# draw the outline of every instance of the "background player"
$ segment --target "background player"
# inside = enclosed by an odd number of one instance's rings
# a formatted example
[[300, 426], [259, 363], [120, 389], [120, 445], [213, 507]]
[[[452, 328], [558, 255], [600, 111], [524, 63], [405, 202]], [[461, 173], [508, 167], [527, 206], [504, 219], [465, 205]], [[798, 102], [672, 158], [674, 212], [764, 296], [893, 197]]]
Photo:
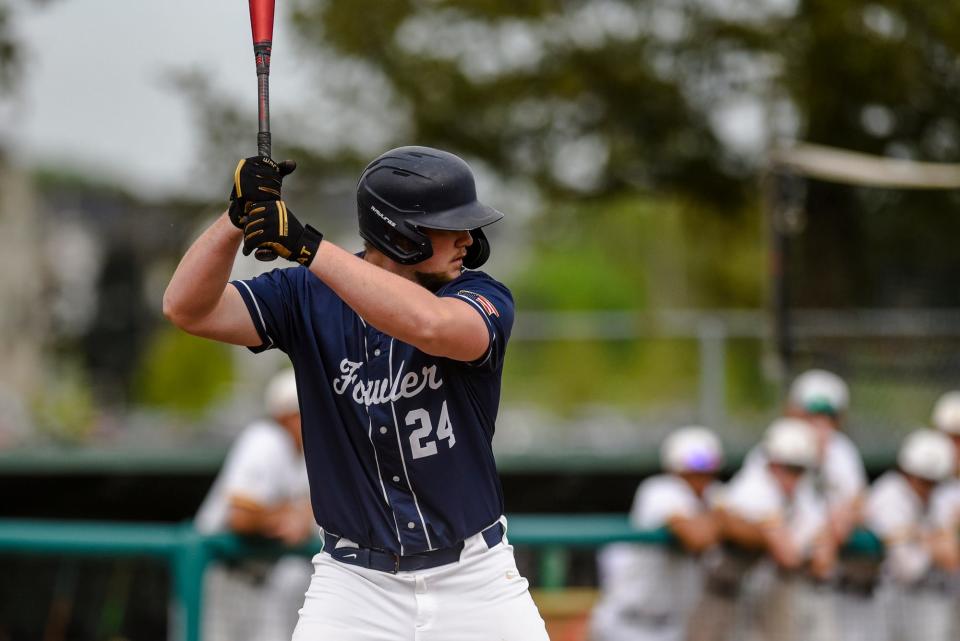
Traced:
[[897, 456], [898, 469], [887, 472], [876, 481], [870, 491], [865, 510], [865, 524], [885, 543], [885, 555], [882, 570], [882, 585], [873, 616], [861, 621], [862, 629], [871, 621], [881, 623], [871, 636], [863, 635], [862, 639], [912, 640], [939, 641], [953, 638], [951, 627], [953, 611], [944, 573], [957, 571], [959, 555], [956, 533], [938, 525], [931, 511], [930, 497], [936, 485], [953, 476], [955, 468], [955, 449], [949, 438], [939, 432], [924, 429], [912, 432], [904, 439]]
[[820, 461], [817, 471], [819, 478], [818, 483], [822, 488], [829, 507], [830, 526], [838, 544], [843, 544], [860, 520], [861, 508], [867, 484], [867, 478], [862, 458], [855, 444], [842, 430], [843, 422], [849, 409], [849, 388], [842, 378], [826, 370], [812, 369], [801, 374], [792, 383], [788, 398], [787, 414], [806, 419], [814, 428], [817, 436]]
[[[835, 560], [835, 548], [828, 530], [826, 506], [814, 488], [811, 471], [819, 461], [815, 430], [805, 421], [795, 418], [782, 418], [773, 422], [765, 433], [761, 446], [764, 463], [744, 466], [730, 481], [719, 500], [721, 533], [726, 542], [721, 555], [710, 565], [704, 598], [694, 615], [693, 639], [833, 639], [834, 633], [829, 601], [817, 588], [815, 581], [829, 576]], [[746, 616], [739, 622], [734, 615], [739, 609]]]
[[[198, 513], [195, 522], [198, 531], [207, 534], [227, 532], [276, 538], [289, 545], [301, 544], [316, 532], [309, 500], [309, 492], [301, 438], [301, 419], [293, 370], [285, 370], [276, 375], [265, 388], [265, 408], [269, 418], [257, 421], [245, 428], [231, 448], [220, 471]], [[311, 565], [300, 557], [288, 556], [275, 563], [253, 560], [213, 565], [205, 575], [204, 638], [210, 641], [227, 640], [273, 641], [290, 638], [297, 620], [297, 611], [310, 579]]]
[[631, 524], [642, 531], [667, 527], [680, 546], [616, 544], [605, 547], [598, 558], [603, 596], [592, 614], [591, 641], [629, 641], [637, 639], [671, 641], [684, 639], [689, 613], [699, 599], [703, 579], [699, 555], [717, 543], [719, 532], [715, 517], [709, 506], [710, 497], [717, 489], [715, 478], [723, 463], [723, 449], [714, 432], [702, 427], [692, 426], [679, 429], [668, 436], [661, 446], [660, 457], [664, 473], [646, 479], [637, 489], [630, 515]]
[[[855, 444], [841, 429], [849, 406], [849, 389], [843, 379], [831, 372], [820, 369], [811, 369], [797, 376], [790, 386], [785, 411], [785, 415], [801, 418], [813, 427], [817, 442], [817, 464], [813, 470], [817, 477], [816, 485], [828, 503], [831, 532], [838, 544], [842, 544], [859, 522], [862, 504], [867, 484], [867, 478], [862, 458]], [[757, 446], [748, 455], [744, 467], [762, 462], [764, 449]]]
[[[235, 170], [234, 205], [192, 244], [175, 272], [164, 297], [164, 312], [179, 328], [204, 337], [250, 347], [255, 352], [277, 347], [289, 355], [295, 369], [303, 416], [303, 438], [314, 513], [323, 530], [324, 552], [314, 558], [315, 571], [294, 637], [302, 640], [381, 641], [416, 637], [421, 641], [475, 641], [546, 641], [546, 631], [504, 535], [503, 500], [492, 451], [504, 356], [513, 321], [513, 300], [508, 288], [477, 269], [490, 254], [483, 227], [500, 219], [503, 214], [478, 202], [471, 170], [458, 156], [427, 147], [402, 147], [377, 157], [361, 174], [357, 194], [359, 225], [367, 250], [358, 257], [325, 240], [320, 232], [300, 223], [282, 200], [259, 200], [280, 197], [282, 170], [268, 158], [243, 160]], [[245, 254], [264, 248], [301, 266], [275, 270], [248, 281], [227, 283], [240, 241]]]

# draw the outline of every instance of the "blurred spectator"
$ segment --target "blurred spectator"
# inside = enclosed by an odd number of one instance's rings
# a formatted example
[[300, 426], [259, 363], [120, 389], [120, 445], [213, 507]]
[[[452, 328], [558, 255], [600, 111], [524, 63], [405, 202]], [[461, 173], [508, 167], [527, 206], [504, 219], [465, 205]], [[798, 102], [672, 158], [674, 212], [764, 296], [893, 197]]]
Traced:
[[705, 428], [693, 426], [676, 430], [662, 443], [660, 457], [664, 473], [644, 480], [636, 492], [630, 516], [631, 524], [641, 530], [667, 529], [680, 545], [613, 544], [603, 549], [598, 557], [602, 594], [591, 620], [591, 641], [628, 641], [637, 639], [670, 641], [683, 639], [687, 616], [699, 597], [702, 581], [699, 554], [717, 543], [718, 530], [715, 517], [708, 504], [716, 491], [715, 476], [722, 464], [723, 454], [721, 443], [714, 433]]
[[[948, 391], [939, 398], [932, 413], [931, 422], [934, 427], [952, 440], [957, 456], [957, 466], [953, 478], [940, 484], [934, 489], [930, 501], [930, 511], [934, 526], [956, 536], [960, 533], [960, 479], [957, 472], [960, 471], [960, 391]], [[960, 602], [960, 578], [956, 578], [950, 582], [952, 606]], [[960, 632], [960, 612], [953, 606], [952, 622], [953, 630]]]
[[[317, 531], [309, 500], [309, 490], [302, 448], [301, 420], [293, 370], [286, 370], [276, 375], [265, 390], [265, 406], [270, 418], [254, 422], [243, 431], [228, 453], [224, 465], [196, 517], [196, 529], [207, 534], [226, 532], [275, 538], [288, 545], [301, 544]], [[312, 572], [312, 565], [305, 558], [289, 556], [275, 562], [248, 560], [212, 565], [207, 573], [205, 589], [206, 602], [203, 638], [207, 641], [290, 641]]]
[[818, 445], [814, 428], [806, 421], [796, 418], [780, 418], [768, 428], [761, 444], [763, 461], [745, 466], [726, 487], [719, 502], [721, 534], [725, 541], [723, 548], [709, 564], [703, 599], [692, 616], [690, 640], [777, 639], [832, 639], [836, 637], [829, 596], [820, 583], [832, 571], [836, 556], [836, 547], [829, 532], [826, 505], [814, 487], [813, 471], [818, 461]]
[[897, 469], [889, 471], [876, 481], [870, 491], [865, 510], [865, 524], [885, 543], [885, 554], [874, 616], [869, 619], [879, 624], [876, 633], [869, 638], [890, 641], [943, 641], [953, 638], [951, 627], [953, 612], [948, 587], [947, 575], [956, 571], [960, 562], [960, 551], [955, 533], [939, 524], [932, 510], [931, 497], [936, 486], [955, 475], [956, 453], [952, 441], [941, 432], [922, 429], [910, 433], [903, 442], [897, 456]]

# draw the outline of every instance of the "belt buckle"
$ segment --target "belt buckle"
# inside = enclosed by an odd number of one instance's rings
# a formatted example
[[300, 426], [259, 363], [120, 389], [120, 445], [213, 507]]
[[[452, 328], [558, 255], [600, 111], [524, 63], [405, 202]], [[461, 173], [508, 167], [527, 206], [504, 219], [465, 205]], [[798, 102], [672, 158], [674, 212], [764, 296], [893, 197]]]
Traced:
[[394, 554], [392, 554], [394, 562], [394, 567], [392, 572], [393, 574], [397, 574], [399, 572], [400, 568], [400, 555]]

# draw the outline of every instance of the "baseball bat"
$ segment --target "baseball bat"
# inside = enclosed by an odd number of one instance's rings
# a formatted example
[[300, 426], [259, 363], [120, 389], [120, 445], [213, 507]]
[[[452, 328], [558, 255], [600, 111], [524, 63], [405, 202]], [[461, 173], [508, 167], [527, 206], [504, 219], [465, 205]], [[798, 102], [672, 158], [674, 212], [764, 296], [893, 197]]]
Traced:
[[[258, 123], [257, 146], [259, 156], [271, 157], [271, 138], [269, 112], [269, 79], [275, 7], [275, 0], [249, 0], [249, 10], [258, 84]], [[271, 261], [277, 258], [276, 254], [268, 249], [257, 249], [254, 254], [257, 259], [263, 261]]]

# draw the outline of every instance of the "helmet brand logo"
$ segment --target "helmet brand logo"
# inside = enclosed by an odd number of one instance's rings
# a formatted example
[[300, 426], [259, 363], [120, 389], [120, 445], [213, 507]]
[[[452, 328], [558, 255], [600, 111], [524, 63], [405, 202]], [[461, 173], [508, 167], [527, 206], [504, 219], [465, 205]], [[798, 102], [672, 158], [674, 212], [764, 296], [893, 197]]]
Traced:
[[374, 213], [387, 223], [393, 227], [396, 227], [396, 223], [392, 220], [380, 212], [375, 206], [371, 205], [370, 208]]

